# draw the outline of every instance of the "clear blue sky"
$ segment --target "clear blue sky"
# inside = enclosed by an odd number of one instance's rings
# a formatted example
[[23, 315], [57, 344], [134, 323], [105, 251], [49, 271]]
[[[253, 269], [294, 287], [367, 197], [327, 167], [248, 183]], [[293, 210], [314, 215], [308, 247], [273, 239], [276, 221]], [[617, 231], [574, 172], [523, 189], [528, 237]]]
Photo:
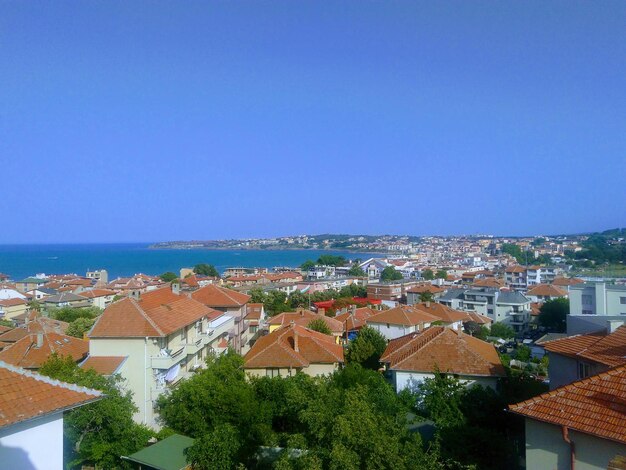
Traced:
[[626, 1], [563, 2], [269, 1], [146, 1], [29, 2], [4, 0], [0, 7], [0, 243], [138, 241], [289, 235], [302, 233], [523, 234], [578, 232], [626, 226]]

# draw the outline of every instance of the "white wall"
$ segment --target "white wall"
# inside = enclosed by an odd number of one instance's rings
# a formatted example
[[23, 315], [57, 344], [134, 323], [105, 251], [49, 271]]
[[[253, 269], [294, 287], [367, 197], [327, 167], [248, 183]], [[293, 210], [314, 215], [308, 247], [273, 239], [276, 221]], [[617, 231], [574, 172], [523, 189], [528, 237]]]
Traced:
[[398, 325], [388, 324], [390, 325], [379, 323], [371, 323], [367, 322], [368, 326], [369, 326], [378, 331], [389, 340], [397, 338], [413, 332], [417, 331], [415, 326], [405, 327]]
[[[415, 386], [424, 381], [425, 378], [434, 378], [434, 374], [430, 373], [425, 373], [402, 371], [392, 371], [393, 377], [393, 381], [396, 391], [399, 392], [410, 386]], [[494, 377], [478, 377], [460, 376], [458, 379], [468, 387], [475, 385], [496, 389], [498, 379]]]
[[0, 468], [4, 469], [35, 470], [63, 470], [63, 422], [62, 413], [57, 413], [26, 423], [21, 423], [0, 431]]

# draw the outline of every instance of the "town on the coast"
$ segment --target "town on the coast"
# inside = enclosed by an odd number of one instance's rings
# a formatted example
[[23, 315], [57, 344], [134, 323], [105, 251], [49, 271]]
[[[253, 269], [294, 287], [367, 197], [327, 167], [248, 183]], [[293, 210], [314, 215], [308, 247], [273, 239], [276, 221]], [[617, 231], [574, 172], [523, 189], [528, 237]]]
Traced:
[[[298, 266], [274, 267], [232, 266], [221, 272], [208, 263], [180, 267], [176, 271], [109, 278], [106, 265], [84, 273], [38, 273], [16, 280], [8, 272], [0, 275], [0, 436], [3, 448], [15, 448], [5, 459], [14, 468], [269, 469], [422, 469], [551, 469], [626, 469], [626, 228], [590, 234], [528, 237], [427, 237], [305, 236], [223, 242], [221, 247], [294, 246], [330, 250]], [[331, 252], [336, 248], [361, 251], [350, 259]], [[160, 244], [159, 248], [181, 248], [182, 242]], [[217, 248], [214, 242], [203, 242], [202, 247]]]

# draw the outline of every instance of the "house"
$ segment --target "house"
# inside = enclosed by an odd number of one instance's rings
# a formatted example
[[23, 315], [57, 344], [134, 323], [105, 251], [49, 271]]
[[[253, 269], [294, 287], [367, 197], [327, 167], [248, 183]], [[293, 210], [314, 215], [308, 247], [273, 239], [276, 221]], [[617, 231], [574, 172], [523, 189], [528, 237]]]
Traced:
[[377, 330], [389, 340], [403, 336], [409, 333], [421, 331], [428, 327], [433, 323], [440, 319], [435, 316], [411, 306], [402, 305], [397, 307], [379, 312], [367, 319], [367, 325]]
[[60, 292], [60, 293], [46, 297], [42, 299], [43, 308], [47, 310], [51, 308], [74, 307], [78, 308], [91, 306], [90, 302], [85, 297], [69, 292]]
[[458, 311], [439, 303], [431, 302], [423, 302], [412, 306], [415, 308], [438, 318], [435, 323], [450, 327], [455, 330], [463, 328], [463, 323], [471, 321], [470, 316], [465, 312]]
[[28, 309], [28, 303], [25, 299], [19, 298], [10, 298], [6, 299], [0, 300], [0, 318], [10, 320], [19, 315], [25, 313]]
[[412, 305], [421, 302], [420, 296], [425, 293], [429, 293], [432, 294], [432, 299], [434, 300], [440, 297], [445, 291], [445, 289], [435, 285], [428, 283], [414, 286], [406, 290], [407, 305]]
[[38, 275], [34, 277], [29, 277], [15, 283], [16, 287], [18, 291], [24, 293], [36, 288], [43, 286], [48, 280], [44, 275]]
[[[525, 418], [526, 453], [526, 469], [561, 469], [598, 470], [623, 468], [626, 451], [626, 366], [620, 366], [563, 386], [523, 402], [509, 406], [510, 411]], [[621, 466], [614, 466], [610, 463], [615, 464], [621, 460]]]
[[552, 283], [556, 279], [557, 275], [561, 270], [555, 267], [545, 266], [528, 266], [526, 269], [526, 281], [528, 287], [541, 284]]
[[15, 366], [0, 362], [0, 417], [0, 467], [8, 469], [64, 469], [63, 451], [64, 447], [63, 432], [63, 412], [94, 402], [102, 398], [101, 392], [51, 379]]
[[526, 296], [533, 302], [543, 302], [554, 299], [559, 298], [565, 298], [568, 296], [568, 292], [552, 284], [537, 284], [528, 290]]
[[47, 330], [43, 328], [31, 328], [26, 335], [0, 351], [0, 361], [25, 369], [38, 370], [48, 359], [54, 353], [64, 357], [70, 357], [76, 362], [80, 362], [87, 356], [89, 348], [88, 343], [81, 339], [66, 335], [62, 333]]
[[506, 372], [500, 361], [497, 351], [493, 345], [457, 330], [441, 326], [431, 326], [423, 331], [412, 333], [391, 340], [388, 345], [380, 360], [391, 373], [393, 384], [397, 392], [420, 383], [426, 378], [434, 378], [436, 371], [452, 374], [468, 385], [477, 384], [495, 389], [500, 378], [506, 376]]
[[341, 322], [343, 326], [343, 334], [345, 339], [353, 340], [356, 336], [361, 328], [367, 325], [367, 320], [378, 312], [368, 307], [356, 308], [356, 306], [352, 306], [347, 312], [335, 316], [334, 320]]
[[399, 281], [395, 282], [386, 282], [367, 284], [367, 299], [381, 300], [386, 306], [394, 307], [403, 299], [406, 294], [407, 290], [412, 288], [420, 284], [416, 281]]
[[243, 321], [242, 346], [242, 352], [243, 354], [247, 353], [258, 337], [261, 335], [266, 318], [266, 314], [262, 303], [249, 303], [247, 306], [247, 313]]
[[244, 358], [244, 370], [250, 375], [262, 377], [291, 376], [299, 372], [314, 376], [330, 374], [337, 370], [344, 362], [343, 347], [331, 336], [314, 331], [294, 323], [290, 323], [277, 329], [265, 336], [258, 339]]
[[0, 331], [0, 350], [8, 347], [25, 337], [31, 335], [35, 335], [41, 332], [47, 333], [49, 332], [53, 333], [64, 334], [69, 324], [65, 322], [60, 321], [44, 317], [37, 317], [33, 315], [31, 310], [25, 317], [25, 324], [15, 328], [8, 328], [4, 331]]
[[55, 289], [50, 288], [46, 287], [39, 287], [37, 288], [26, 292], [26, 294], [30, 300], [40, 301], [43, 298], [58, 294], [59, 292]]
[[556, 277], [553, 281], [552, 284], [564, 290], [570, 291], [569, 290], [570, 287], [575, 285], [584, 283], [583, 279], [575, 278]]
[[337, 343], [339, 343], [344, 331], [344, 328], [342, 323], [336, 319], [327, 316], [323, 314], [317, 313], [301, 308], [300, 308], [293, 312], [287, 312], [279, 314], [273, 317], [268, 321], [269, 331], [271, 333], [281, 327], [288, 325], [292, 322], [303, 327], [308, 327], [309, 323], [315, 320], [320, 320], [324, 321], [330, 330]]
[[505, 272], [505, 282], [507, 286], [513, 289], [525, 290], [528, 286], [527, 281], [527, 273], [525, 268], [519, 265], [515, 265], [506, 267]]
[[228, 333], [232, 340], [233, 347], [240, 353], [243, 347], [242, 334], [244, 333], [243, 320], [247, 314], [247, 304], [251, 297], [248, 295], [226, 288], [211, 284], [203, 287], [191, 293], [191, 298], [199, 302], [212, 309], [226, 313], [234, 319], [234, 324], [232, 330]]
[[620, 326], [611, 330], [613, 324], [609, 324], [609, 331], [604, 331], [572, 336], [541, 343], [549, 358], [549, 373], [551, 389], [606, 371], [610, 368], [626, 364], [626, 326]]
[[11, 299], [15, 298], [26, 299], [26, 295], [25, 295], [17, 290], [11, 285], [4, 284], [0, 286], [0, 300], [4, 300]]
[[94, 288], [94, 289], [85, 290], [80, 293], [80, 296], [87, 299], [90, 304], [103, 310], [109, 306], [113, 301], [116, 295], [116, 292], [109, 289]]
[[234, 319], [230, 314], [212, 309], [180, 292], [178, 283], [141, 294], [137, 293], [109, 305], [98, 319], [89, 333], [89, 357], [87, 364], [99, 357], [108, 358], [108, 370], [119, 367], [119, 373], [126, 380], [127, 388], [133, 392], [133, 398], [138, 410], [134, 417], [136, 421], [158, 429], [154, 405], [158, 397], [183, 378], [190, 376], [193, 370], [203, 367], [207, 354], [223, 352], [228, 345], [227, 338], [234, 325]]
[[574, 285], [569, 287], [570, 313], [567, 318], [567, 331], [568, 335], [592, 332], [604, 329], [607, 321], [623, 321], [626, 317], [626, 285], [614, 285], [603, 282], [590, 282]]

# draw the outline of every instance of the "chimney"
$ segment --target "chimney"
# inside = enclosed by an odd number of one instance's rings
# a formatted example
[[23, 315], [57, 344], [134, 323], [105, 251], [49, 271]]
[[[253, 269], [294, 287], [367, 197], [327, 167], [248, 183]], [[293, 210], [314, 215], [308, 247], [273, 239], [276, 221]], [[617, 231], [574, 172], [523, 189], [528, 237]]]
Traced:
[[38, 332], [36, 338], [36, 346], [37, 348], [41, 348], [43, 345], [43, 332]]
[[138, 290], [132, 290], [130, 294], [130, 297], [138, 301], [140, 300], [141, 292], [141, 291], [137, 289]]
[[607, 323], [607, 334], [610, 334], [614, 332], [620, 327], [624, 325], [624, 321], [620, 320], [609, 320], [605, 323]]
[[317, 313], [321, 315], [325, 315], [325, 308], [318, 308]]
[[176, 281], [172, 281], [171, 285], [171, 289], [174, 294], [179, 295], [180, 293], [180, 284], [178, 280], [174, 280]]
[[425, 306], [428, 308], [432, 307], [431, 306], [431, 304], [430, 300], [429, 300], [425, 302]]
[[299, 348], [298, 333], [296, 329], [294, 329], [294, 350], [295, 352], [299, 352]]
[[357, 309], [356, 305], [351, 305], [350, 309], [352, 314], [355, 314], [356, 313], [356, 309]]

